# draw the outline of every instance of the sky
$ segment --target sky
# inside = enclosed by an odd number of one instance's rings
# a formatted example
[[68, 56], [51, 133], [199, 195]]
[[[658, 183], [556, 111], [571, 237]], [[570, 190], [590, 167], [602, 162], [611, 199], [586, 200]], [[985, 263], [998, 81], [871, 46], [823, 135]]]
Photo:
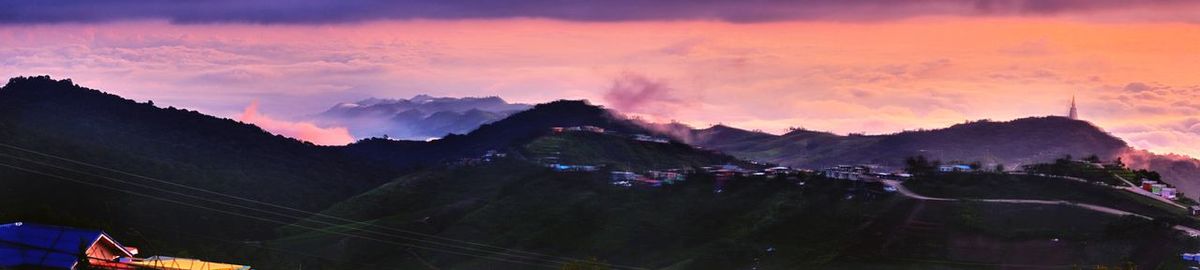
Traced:
[[1, 1], [0, 34], [0, 77], [47, 74], [132, 99], [185, 108], [257, 124], [270, 131], [323, 144], [341, 144], [352, 140], [340, 126], [318, 126], [298, 120], [341, 102], [373, 97], [406, 98], [418, 94], [445, 96], [500, 96], [512, 102], [537, 103], [560, 99], [584, 99], [632, 115], [658, 121], [678, 121], [702, 128], [717, 123], [780, 134], [792, 126], [841, 133], [875, 134], [943, 127], [970, 120], [1007, 120], [1030, 116], [1065, 115], [1073, 95], [1077, 100], [1080, 116], [1143, 150], [1200, 156], [1200, 65], [1200, 3], [1193, 1], [1040, 0], [790, 1], [749, 0], [581, 1], [529, 0], [459, 1], [277, 1]]

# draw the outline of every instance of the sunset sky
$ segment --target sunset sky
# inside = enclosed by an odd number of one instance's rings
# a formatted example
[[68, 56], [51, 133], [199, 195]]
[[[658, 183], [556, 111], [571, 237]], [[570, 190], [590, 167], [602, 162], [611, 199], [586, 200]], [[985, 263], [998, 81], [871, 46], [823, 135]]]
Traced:
[[330, 144], [349, 140], [339, 127], [320, 127], [295, 120], [342, 102], [374, 97], [405, 98], [418, 94], [450, 96], [499, 96], [514, 102], [537, 103], [560, 99], [585, 99], [623, 112], [661, 121], [675, 120], [700, 127], [718, 123], [776, 133], [795, 127], [838, 132], [888, 133], [908, 129], [935, 128], [977, 119], [1006, 120], [1029, 116], [1066, 114], [1072, 94], [1078, 99], [1080, 116], [1142, 149], [1200, 156], [1200, 54], [1200, 1], [1045, 0], [787, 1], [656, 1], [649, 4], [626, 0], [591, 2], [536, 0], [474, 1], [219, 1], [197, 2], [155, 1], [1, 1], [0, 40], [0, 77], [47, 74], [140, 101], [152, 100], [160, 106], [175, 106], [259, 124], [272, 131]]

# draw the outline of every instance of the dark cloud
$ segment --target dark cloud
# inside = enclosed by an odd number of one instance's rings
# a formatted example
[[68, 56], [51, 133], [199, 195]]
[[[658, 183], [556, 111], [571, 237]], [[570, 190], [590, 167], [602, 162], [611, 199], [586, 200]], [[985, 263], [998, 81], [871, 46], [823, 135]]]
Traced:
[[1182, 0], [920, 0], [903, 1], [883, 0], [801, 0], [789, 1], [767, 0], [676, 0], [645, 1], [631, 0], [586, 1], [576, 0], [421, 0], [399, 1], [371, 0], [213, 0], [209, 1], [131, 0], [98, 1], [90, 0], [50, 0], [44, 1], [0, 0], [0, 23], [18, 24], [33, 23], [94, 22], [129, 20], [166, 20], [177, 23], [293, 23], [310, 24], [355, 22], [390, 19], [444, 19], [545, 18], [580, 21], [695, 20], [716, 20], [736, 22], [750, 22], [792, 20], [818, 20], [855, 21], [886, 20], [928, 15], [977, 16], [1041, 15], [1160, 6], [1196, 8], [1194, 2]]

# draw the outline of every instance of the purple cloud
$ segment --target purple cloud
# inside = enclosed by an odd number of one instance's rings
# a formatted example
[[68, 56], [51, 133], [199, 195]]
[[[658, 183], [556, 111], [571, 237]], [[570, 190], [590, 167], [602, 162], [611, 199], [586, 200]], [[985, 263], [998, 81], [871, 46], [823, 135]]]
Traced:
[[82, 0], [40, 1], [0, 0], [0, 23], [19, 24], [137, 20], [166, 20], [177, 23], [225, 23], [230, 22], [280, 24], [306, 24], [339, 23], [394, 19], [451, 19], [544, 18], [579, 21], [700, 20], [716, 20], [736, 22], [750, 22], [796, 20], [873, 21], [932, 15], [971, 16], [1012, 16], [1047, 15], [1078, 12], [1115, 11], [1132, 8], [1198, 8], [1196, 2], [1179, 0], [1136, 1], [1114, 0], [914, 0], [910, 1], [866, 0], [857, 1], [821, 0], [776, 1], [770, 0], [673, 0], [651, 1], [621, 0], [598, 1], [522, 0], [421, 0], [399, 1], [365, 0], [272, 0], [252, 1], [230, 0], [199, 1], [133, 0], [100, 1]]

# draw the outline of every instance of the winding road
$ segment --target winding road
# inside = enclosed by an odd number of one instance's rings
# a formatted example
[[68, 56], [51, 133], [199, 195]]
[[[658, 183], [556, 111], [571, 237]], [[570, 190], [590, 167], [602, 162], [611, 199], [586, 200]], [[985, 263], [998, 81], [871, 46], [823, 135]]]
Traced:
[[[1147, 219], [1152, 219], [1151, 217], [1126, 211], [1111, 208], [1097, 205], [1058, 200], [1039, 200], [1017, 199], [971, 199], [969, 200], [975, 202], [998, 203], [1029, 204], [1056, 205], [1065, 205], [1074, 206], [1094, 211], [1121, 216], [1129, 215]], [[899, 193], [907, 197], [920, 200], [935, 201], [963, 201], [963, 199], [943, 198], [923, 196], [912, 191], [903, 186], [901, 182], [894, 180], [881, 180], [886, 184], [896, 188]], [[1186, 233], [1192, 237], [1196, 237], [1200, 236], [1200, 230], [1182, 225], [1177, 225], [1173, 228]]]

